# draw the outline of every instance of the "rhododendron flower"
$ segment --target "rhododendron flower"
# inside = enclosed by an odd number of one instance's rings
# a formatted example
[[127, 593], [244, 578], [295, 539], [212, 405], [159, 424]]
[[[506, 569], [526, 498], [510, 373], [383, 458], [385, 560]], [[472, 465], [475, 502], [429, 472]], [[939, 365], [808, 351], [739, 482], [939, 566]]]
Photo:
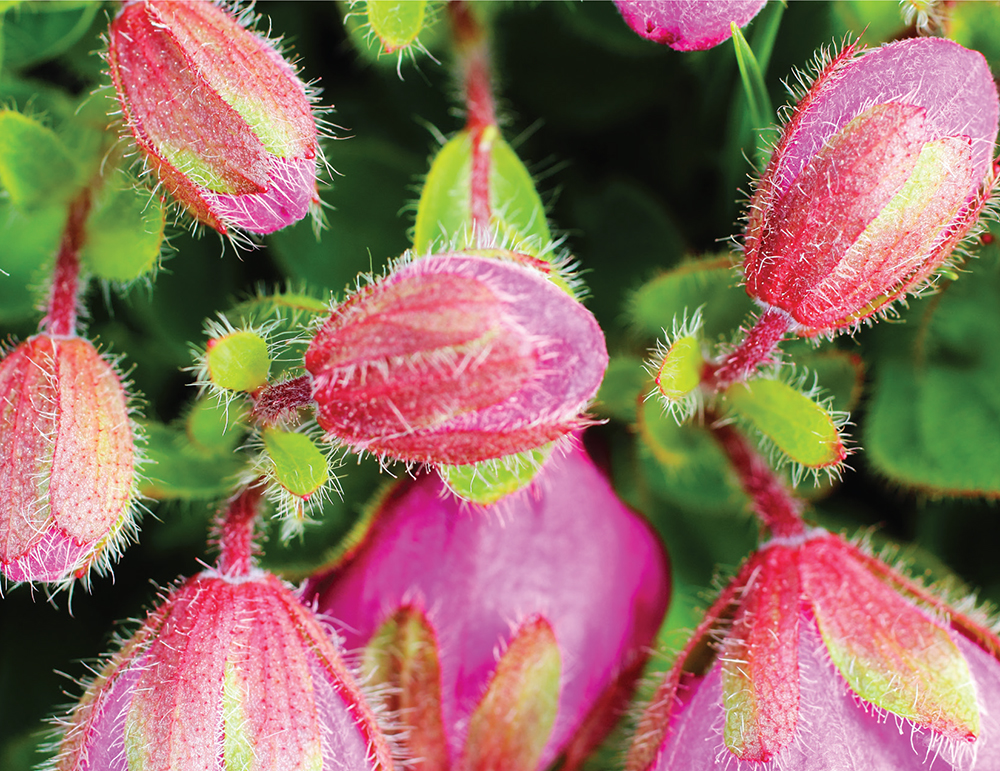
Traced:
[[402, 265], [385, 278], [362, 289], [338, 306], [316, 335], [305, 356], [305, 368], [311, 373], [319, 423], [329, 436], [352, 449], [409, 461], [446, 464], [467, 464], [529, 450], [555, 440], [581, 425], [580, 413], [596, 394], [608, 361], [603, 335], [592, 314], [538, 271], [515, 261], [465, 253], [452, 253], [422, 258]]
[[660, 0], [615, 0], [615, 4], [629, 26], [638, 34], [655, 42], [665, 44], [678, 51], [704, 50], [718, 45], [731, 37], [731, 23], [735, 22], [739, 27], [747, 25], [765, 5], [765, 0]]
[[647, 524], [623, 505], [582, 448], [552, 456], [532, 486], [488, 507], [471, 507], [450, 495], [434, 472], [401, 482], [381, 503], [362, 538], [331, 571], [312, 580], [305, 590], [326, 614], [338, 620], [348, 648], [361, 649], [375, 682], [384, 682], [405, 726], [406, 755], [422, 760], [420, 769], [544, 769], [564, 755], [566, 768], [575, 768], [610, 728], [633, 686], [667, 606], [670, 580], [664, 552]]
[[112, 365], [103, 359], [90, 342], [81, 338], [39, 334], [16, 347], [0, 363], [0, 570], [11, 581], [59, 582], [82, 576], [95, 561], [105, 561], [131, 527], [135, 494], [135, 449], [125, 390]]
[[984, 626], [955, 610], [875, 557], [818, 528], [795, 537], [776, 537], [751, 556], [711, 609], [659, 689], [641, 721], [626, 766], [631, 771], [717, 768], [795, 771], [905, 771], [930, 768], [990, 771], [1000, 766], [1000, 640]]
[[317, 129], [306, 87], [269, 41], [247, 29], [227, 11], [208, 0], [133, 0], [124, 3], [109, 28], [108, 62], [127, 130], [161, 184], [198, 220], [224, 233], [232, 228], [267, 234], [302, 219], [319, 199], [316, 188]]
[[787, 327], [808, 336], [854, 327], [903, 293], [921, 290], [975, 223], [993, 184], [992, 162], [998, 117], [998, 92], [983, 55], [944, 39], [908, 39], [860, 54], [850, 46], [825, 67], [796, 106], [751, 201], [745, 237], [746, 291], [763, 306], [787, 314]]
[[263, 771], [299, 769], [314, 771], [389, 771], [392, 767], [382, 735], [327, 631], [276, 577], [255, 568], [243, 576], [208, 569], [177, 588], [147, 618], [135, 635], [111, 658], [70, 717], [55, 765], [57, 771]]

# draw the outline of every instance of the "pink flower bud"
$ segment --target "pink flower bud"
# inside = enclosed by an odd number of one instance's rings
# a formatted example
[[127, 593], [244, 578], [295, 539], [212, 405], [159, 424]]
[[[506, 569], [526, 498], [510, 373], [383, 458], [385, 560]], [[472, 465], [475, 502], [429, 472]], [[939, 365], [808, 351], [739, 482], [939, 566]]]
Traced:
[[948, 605], [874, 557], [824, 531], [815, 529], [802, 537], [774, 538], [748, 559], [733, 582], [722, 593], [664, 681], [642, 719], [626, 766], [629, 771], [716, 768], [803, 771], [822, 769], [863, 769], [867, 771], [914, 771], [931, 768], [989, 771], [1000, 766], [1000, 640], [992, 632]]
[[731, 23], [735, 22], [740, 28], [748, 24], [765, 5], [766, 0], [663, 0], [615, 0], [615, 4], [628, 25], [638, 34], [655, 42], [668, 45], [674, 50], [683, 51], [706, 50], [731, 38]]
[[390, 771], [392, 766], [382, 734], [327, 631], [276, 577], [253, 568], [246, 576], [207, 570], [175, 589], [147, 618], [136, 634], [112, 657], [68, 719], [55, 768], [60, 771], [271, 771], [289, 769], [308, 771]]
[[266, 234], [302, 219], [319, 199], [316, 188], [317, 131], [307, 90], [292, 68], [267, 40], [247, 29], [222, 8], [207, 0], [133, 0], [125, 3], [109, 27], [108, 63], [127, 129], [160, 182], [195, 218], [224, 233], [231, 227]]
[[315, 337], [306, 353], [305, 366], [312, 376], [319, 423], [329, 436], [355, 450], [416, 462], [466, 464], [528, 450], [551, 442], [581, 425], [580, 412], [596, 394], [608, 361], [602, 332], [589, 311], [537, 271], [513, 261], [460, 253], [426, 257], [403, 265], [384, 279], [364, 288], [337, 307]]
[[133, 526], [135, 452], [125, 390], [117, 374], [88, 341], [77, 337], [62, 337], [40, 334], [19, 345], [0, 362], [0, 570], [11, 581], [64, 581], [83, 576], [92, 564], [115, 551], [122, 536]]
[[610, 728], [628, 697], [665, 611], [669, 594], [669, 574], [664, 551], [646, 523], [622, 504], [582, 448], [552, 457], [532, 486], [488, 507], [471, 508], [450, 495], [436, 473], [405, 480], [383, 500], [362, 540], [329, 572], [305, 587], [326, 614], [338, 620], [348, 648], [363, 648], [376, 678], [387, 680], [407, 728], [406, 755], [424, 760], [419, 769], [514, 770], [545, 769], [562, 754], [566, 768], [575, 768]]
[[993, 185], [992, 160], [998, 120], [998, 92], [983, 55], [942, 38], [903, 40], [860, 55], [850, 46], [823, 70], [795, 108], [752, 199], [745, 236], [745, 273], [748, 293], [764, 305], [786, 311], [805, 336], [854, 327], [904, 293], [921, 290], [976, 221]]

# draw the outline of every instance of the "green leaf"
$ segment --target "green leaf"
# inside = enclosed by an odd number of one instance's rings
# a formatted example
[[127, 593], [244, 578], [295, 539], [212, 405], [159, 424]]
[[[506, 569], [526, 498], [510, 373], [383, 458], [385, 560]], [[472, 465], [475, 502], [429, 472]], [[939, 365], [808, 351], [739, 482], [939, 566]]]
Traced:
[[69, 0], [65, 2], [36, 1], [20, 3], [18, 10], [6, 18], [3, 28], [4, 65], [12, 69], [25, 69], [60, 55], [86, 34], [102, 6], [101, 3], [90, 0]]
[[593, 408], [600, 415], [614, 418], [629, 423], [636, 421], [637, 404], [652, 388], [653, 382], [645, 368], [642, 360], [637, 357], [624, 355], [612, 355]]
[[206, 364], [210, 380], [215, 385], [228, 390], [252, 393], [267, 382], [271, 364], [267, 343], [260, 335], [253, 331], [241, 330], [210, 340], [205, 356]]
[[639, 406], [638, 417], [639, 455], [648, 481], [656, 495], [683, 506], [700, 511], [714, 513], [740, 511], [746, 500], [745, 495], [732, 483], [729, 464], [723, 452], [709, 432], [702, 426], [690, 423], [679, 426], [672, 417], [664, 413], [659, 399], [648, 399]]
[[381, 42], [385, 52], [390, 53], [414, 43], [424, 26], [427, 7], [427, 0], [367, 0], [366, 7], [369, 23]]
[[1000, 490], [1000, 350], [995, 342], [1000, 338], [1000, 310], [995, 299], [1000, 291], [1000, 267], [984, 254], [976, 264], [976, 274], [962, 276], [929, 304], [921, 327], [900, 343], [893, 330], [880, 331], [888, 343], [876, 372], [863, 439], [871, 465], [894, 482], [938, 494], [999, 496]]
[[243, 440], [248, 427], [246, 422], [250, 411], [248, 406], [243, 400], [234, 400], [228, 403], [204, 395], [193, 403], [184, 420], [185, 431], [193, 449], [207, 456], [224, 456], [231, 455]]
[[0, 199], [0, 242], [3, 246], [0, 252], [0, 322], [9, 323], [35, 315], [38, 298], [34, 290], [44, 286], [56, 253], [67, 216], [66, 205], [57, 205], [24, 211]]
[[116, 175], [103, 187], [93, 204], [86, 225], [86, 238], [80, 257], [88, 269], [101, 279], [126, 283], [139, 278], [153, 270], [158, 262], [163, 242], [166, 212], [162, 198], [146, 190], [138, 189], [122, 176]]
[[527, 486], [532, 481], [551, 454], [552, 444], [519, 453], [501, 459], [456, 466], [445, 465], [437, 469], [447, 485], [455, 494], [467, 500], [481, 504], [491, 504], [508, 495]]
[[[461, 131], [443, 146], [433, 161], [418, 203], [413, 247], [419, 253], [438, 251], [457, 242], [459, 246], [473, 246], [470, 198], [472, 142], [468, 131]], [[514, 151], [502, 138], [494, 127], [489, 127], [482, 141], [490, 143], [490, 184], [491, 224], [512, 247], [534, 256], [545, 258], [551, 255], [551, 237], [543, 205], [529, 173]]]
[[306, 498], [323, 488], [330, 479], [329, 464], [325, 455], [310, 437], [305, 434], [280, 429], [273, 427], [266, 427], [263, 432], [263, 444], [274, 467], [274, 478], [283, 488], [296, 497]]
[[739, 415], [748, 420], [783, 453], [794, 462], [813, 469], [835, 466], [842, 462], [846, 454], [836, 422], [830, 412], [794, 387], [780, 380], [757, 379], [732, 385], [724, 394], [725, 400]]
[[174, 428], [152, 421], [144, 421], [143, 426], [147, 441], [145, 453], [150, 462], [145, 471], [145, 479], [140, 485], [141, 494], [159, 500], [176, 498], [188, 500], [217, 498], [229, 494], [246, 464], [245, 458], [240, 454], [213, 455], [206, 456], [193, 448], [184, 433]]
[[[731, 22], [732, 37], [742, 81], [747, 99], [752, 128], [758, 132], [774, 124], [774, 112], [761, 68], [753, 51], [735, 22]], [[767, 152], [758, 145], [757, 162], [759, 168], [766, 162]]]
[[754, 311], [755, 306], [746, 293], [738, 284], [738, 274], [733, 270], [730, 256], [720, 256], [702, 260], [688, 262], [649, 281], [631, 296], [628, 306], [629, 317], [639, 333], [650, 338], [661, 338], [664, 329], [671, 330], [675, 318], [690, 317], [697, 308], [702, 307], [704, 339], [712, 343], [721, 337], [731, 339], [739, 326]]
[[77, 167], [67, 148], [54, 132], [28, 116], [11, 110], [2, 110], [0, 114], [0, 181], [8, 192], [13, 203], [18, 206], [28, 208], [70, 199], [77, 190]]

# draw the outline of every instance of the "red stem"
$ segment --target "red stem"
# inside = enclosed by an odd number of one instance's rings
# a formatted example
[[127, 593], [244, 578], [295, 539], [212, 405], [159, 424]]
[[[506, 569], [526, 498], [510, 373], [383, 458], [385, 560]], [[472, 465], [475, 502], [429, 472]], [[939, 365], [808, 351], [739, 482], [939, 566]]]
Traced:
[[462, 0], [453, 0], [448, 4], [457, 55], [461, 67], [467, 114], [466, 130], [470, 135], [472, 146], [472, 155], [470, 189], [470, 209], [474, 230], [477, 234], [488, 232], [491, 216], [489, 189], [492, 143], [496, 133], [496, 118], [486, 33], [471, 12], [468, 4]]
[[216, 526], [216, 541], [219, 551], [217, 567], [220, 573], [231, 576], [247, 576], [254, 564], [254, 558], [257, 553], [255, 541], [256, 524], [264, 491], [264, 485], [259, 482], [245, 489], [229, 502], [227, 509], [220, 516]]
[[296, 378], [274, 384], [268, 384], [261, 387], [254, 395], [255, 402], [251, 415], [256, 422], [262, 425], [272, 425], [280, 421], [294, 411], [313, 402], [312, 389], [312, 376], [307, 374]]
[[90, 209], [90, 190], [84, 190], [70, 205], [66, 223], [60, 243], [55, 265], [47, 312], [41, 323], [41, 330], [51, 335], [70, 336], [75, 335], [78, 315], [78, 300], [81, 287], [79, 253], [84, 241], [86, 220]]
[[701, 385], [712, 391], [724, 390], [734, 383], [746, 380], [758, 367], [773, 362], [773, 354], [784, 334], [788, 331], [791, 321], [790, 317], [781, 310], [769, 308], [757, 320], [755, 324], [746, 334], [742, 342], [719, 362], [706, 364], [702, 372]]
[[718, 425], [715, 421], [716, 415], [706, 415], [711, 430], [721, 445], [737, 475], [744, 490], [751, 498], [754, 511], [762, 523], [774, 536], [783, 537], [802, 535], [806, 530], [801, 515], [804, 505], [801, 499], [795, 496], [775, 474], [769, 465], [733, 425]]

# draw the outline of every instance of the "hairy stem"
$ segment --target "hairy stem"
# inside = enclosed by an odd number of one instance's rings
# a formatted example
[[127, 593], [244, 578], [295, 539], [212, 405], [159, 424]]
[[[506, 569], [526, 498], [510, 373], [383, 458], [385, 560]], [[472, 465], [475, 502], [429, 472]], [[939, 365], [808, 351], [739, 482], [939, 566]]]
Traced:
[[763, 457], [749, 444], [744, 436], [732, 425], [719, 425], [714, 414], [707, 414], [706, 418], [712, 432], [722, 447], [739, 478], [742, 488], [751, 498], [754, 511], [761, 522], [775, 537], [786, 537], [800, 535], [805, 532], [805, 525], [802, 519], [803, 501], [793, 494], [778, 477]]
[[272, 425], [288, 417], [300, 408], [313, 403], [312, 388], [312, 376], [307, 374], [296, 378], [274, 384], [268, 384], [261, 387], [254, 395], [255, 402], [252, 412], [252, 419], [262, 425]]
[[85, 189], [70, 205], [66, 223], [62, 236], [56, 259], [52, 284], [46, 314], [41, 323], [41, 330], [51, 335], [70, 336], [77, 334], [78, 300], [81, 288], [79, 252], [83, 244], [85, 233], [85, 225], [91, 203], [89, 190]]
[[770, 308], [759, 317], [754, 325], [745, 335], [741, 343], [720, 361], [706, 364], [702, 372], [701, 382], [702, 386], [713, 391], [721, 391], [733, 384], [744, 380], [760, 367], [773, 361], [773, 355], [784, 334], [789, 330], [790, 318], [784, 311]]
[[472, 155], [470, 189], [470, 209], [474, 230], [477, 235], [488, 231], [491, 215], [489, 190], [492, 142], [497, 135], [495, 107], [492, 89], [488, 46], [486, 33], [464, 0], [452, 0], [448, 7], [466, 102], [467, 120], [465, 130], [469, 133], [472, 145]]
[[224, 512], [220, 513], [216, 526], [216, 542], [219, 550], [218, 569], [221, 573], [232, 576], [247, 576], [254, 563], [254, 557], [257, 552], [255, 541], [256, 525], [264, 490], [263, 484], [258, 481], [240, 492], [229, 503]]

